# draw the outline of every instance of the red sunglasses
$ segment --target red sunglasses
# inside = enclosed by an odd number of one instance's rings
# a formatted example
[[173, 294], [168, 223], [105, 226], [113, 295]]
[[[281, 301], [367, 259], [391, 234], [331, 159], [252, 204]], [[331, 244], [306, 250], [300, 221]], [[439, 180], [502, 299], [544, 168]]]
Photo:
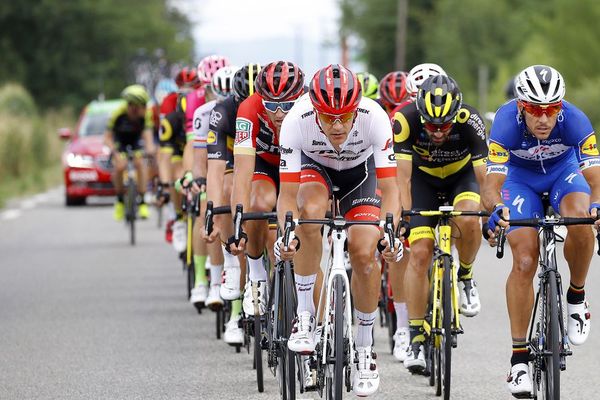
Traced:
[[562, 101], [554, 103], [541, 105], [520, 101], [519, 103], [522, 107], [527, 113], [532, 115], [535, 117], [541, 117], [545, 113], [547, 117], [551, 117], [557, 114], [562, 108]]
[[346, 113], [337, 115], [333, 114], [329, 114], [317, 112], [317, 114], [321, 122], [329, 125], [333, 125], [337, 121], [343, 124], [348, 122], [354, 118], [355, 112], [354, 111]]
[[450, 121], [443, 124], [435, 124], [427, 122], [423, 123], [425, 129], [430, 132], [445, 132], [452, 128], [453, 124], [453, 121]]

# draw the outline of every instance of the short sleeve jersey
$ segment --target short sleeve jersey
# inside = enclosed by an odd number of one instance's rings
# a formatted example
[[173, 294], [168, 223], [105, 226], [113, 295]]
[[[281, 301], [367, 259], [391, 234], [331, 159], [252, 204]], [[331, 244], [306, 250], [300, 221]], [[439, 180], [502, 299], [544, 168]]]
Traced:
[[462, 171], [471, 164], [475, 166], [485, 165], [488, 149], [486, 139], [485, 125], [479, 113], [471, 106], [464, 104], [458, 112], [447, 141], [440, 146], [434, 145], [425, 131], [415, 103], [410, 103], [395, 113], [392, 119], [394, 138], [394, 148], [397, 160], [409, 160], [420, 170], [435, 177], [442, 179]]
[[581, 170], [594, 166], [600, 166], [600, 159], [595, 135], [591, 123], [585, 114], [571, 103], [563, 100], [562, 110], [558, 114], [556, 124], [547, 140], [539, 140], [529, 133], [525, 123], [519, 113], [516, 100], [511, 100], [500, 107], [496, 114], [491, 130], [487, 170], [488, 174], [493, 173], [508, 174], [508, 168], [512, 165], [548, 175], [555, 167], [559, 167], [563, 162], [578, 162]]
[[197, 108], [194, 112], [193, 121], [193, 134], [194, 148], [207, 148], [207, 139], [209, 128], [209, 119], [212, 111], [216, 104], [216, 100], [212, 100]]
[[191, 92], [186, 95], [185, 100], [182, 104], [182, 107], [185, 113], [185, 130], [186, 134], [193, 134], [193, 118], [195, 110], [199, 107], [205, 103], [205, 88], [200, 88]]
[[163, 100], [163, 101], [160, 106], [160, 114], [161, 118], [176, 110], [177, 105], [178, 95], [176, 92], [172, 92], [167, 95]]
[[300, 182], [301, 158], [302, 153], [321, 165], [339, 171], [350, 169], [357, 166], [373, 155], [378, 178], [394, 177], [396, 173], [396, 164], [393, 149], [392, 133], [388, 117], [384, 110], [373, 100], [366, 98], [362, 98], [359, 105], [354, 123], [346, 140], [341, 146], [339, 151], [335, 149], [319, 126], [312, 104], [308, 95], [304, 95], [295, 105], [283, 121], [280, 138], [281, 142], [281, 149], [280, 177], [282, 182]]
[[209, 122], [209, 128], [207, 136], [207, 141], [208, 159], [227, 161], [227, 153], [232, 152], [236, 133], [235, 128], [236, 119], [239, 103], [232, 96], [217, 104], [216, 104], [210, 115]]
[[236, 121], [236, 136], [234, 144], [234, 155], [241, 154], [258, 156], [271, 165], [278, 166], [280, 158], [279, 144], [276, 127], [270, 120], [264, 107], [260, 96], [255, 93], [242, 102], [239, 106]]
[[113, 136], [117, 142], [124, 144], [132, 144], [136, 143], [140, 140], [142, 133], [145, 129], [154, 129], [152, 109], [148, 106], [146, 109], [145, 117], [139, 117], [134, 120], [130, 120], [127, 114], [127, 103], [123, 102], [123, 104], [115, 110], [109, 119], [107, 125], [107, 129], [113, 132]]

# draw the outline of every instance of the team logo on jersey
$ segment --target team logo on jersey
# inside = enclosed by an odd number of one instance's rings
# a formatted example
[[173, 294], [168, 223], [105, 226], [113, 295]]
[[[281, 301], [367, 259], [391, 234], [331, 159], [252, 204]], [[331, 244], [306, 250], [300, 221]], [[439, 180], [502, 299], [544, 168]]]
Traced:
[[217, 125], [222, 118], [222, 114], [220, 112], [212, 110], [210, 117], [210, 119], [209, 124], [214, 126]]
[[171, 125], [168, 119], [164, 118], [161, 122], [161, 124], [159, 132], [159, 140], [163, 142], [167, 141], [172, 137], [172, 133], [173, 133]]
[[236, 118], [236, 134], [235, 145], [243, 142], [249, 138], [251, 134], [252, 128], [252, 122], [244, 118]]
[[593, 133], [588, 136], [584, 142], [580, 147], [580, 149], [581, 153], [586, 155], [593, 156], [598, 156], [599, 154], [595, 134], [594, 135]]
[[211, 130], [209, 130], [207, 136], [207, 144], [217, 144], [217, 140], [218, 142], [217, 136], [215, 132]]
[[490, 162], [500, 164], [505, 163], [509, 160], [509, 155], [508, 151], [498, 144], [493, 142], [489, 146], [488, 158]]
[[396, 112], [392, 120], [392, 127], [394, 134], [394, 143], [401, 143], [405, 141], [409, 138], [410, 132], [410, 128], [407, 119], [401, 112]]
[[391, 138], [388, 138], [384, 146], [381, 150], [381, 151], [385, 151], [391, 148], [393, 144], [393, 142]]

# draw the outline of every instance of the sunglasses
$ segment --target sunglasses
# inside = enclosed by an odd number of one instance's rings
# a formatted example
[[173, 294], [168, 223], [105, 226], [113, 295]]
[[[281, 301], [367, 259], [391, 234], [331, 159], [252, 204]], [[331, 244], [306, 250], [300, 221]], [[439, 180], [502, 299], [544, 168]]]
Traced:
[[520, 104], [526, 112], [536, 117], [540, 117], [545, 113], [547, 117], [551, 117], [557, 114], [562, 108], [562, 101], [554, 103], [542, 105], [535, 104], [521, 101]]
[[342, 114], [329, 114], [316, 112], [321, 122], [330, 125], [334, 125], [338, 120], [342, 125], [352, 120], [355, 115], [355, 111]]
[[452, 121], [447, 122], [443, 124], [435, 124], [428, 122], [422, 121], [423, 125], [425, 129], [426, 130], [430, 132], [445, 132], [452, 128], [454, 122]]
[[285, 113], [289, 112], [294, 105], [295, 101], [280, 102], [276, 102], [266, 101], [263, 100], [262, 102], [265, 109], [273, 113], [274, 113], [278, 110], [276, 109], [281, 109], [281, 111]]

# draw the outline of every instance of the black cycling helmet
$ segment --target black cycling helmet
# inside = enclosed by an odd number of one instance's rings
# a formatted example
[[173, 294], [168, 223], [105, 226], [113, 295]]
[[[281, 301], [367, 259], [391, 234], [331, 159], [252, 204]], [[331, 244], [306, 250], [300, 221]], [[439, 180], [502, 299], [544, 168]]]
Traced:
[[236, 71], [233, 78], [233, 92], [236, 100], [240, 102], [244, 100], [255, 92], [255, 81], [258, 74], [261, 69], [261, 65], [256, 63], [250, 63], [243, 66], [243, 67]]
[[462, 105], [462, 94], [456, 82], [452, 78], [442, 75], [436, 75], [430, 77], [423, 82], [419, 89], [417, 94], [416, 105], [419, 112], [423, 119], [427, 122], [438, 125], [444, 124], [453, 120], [458, 112]]

